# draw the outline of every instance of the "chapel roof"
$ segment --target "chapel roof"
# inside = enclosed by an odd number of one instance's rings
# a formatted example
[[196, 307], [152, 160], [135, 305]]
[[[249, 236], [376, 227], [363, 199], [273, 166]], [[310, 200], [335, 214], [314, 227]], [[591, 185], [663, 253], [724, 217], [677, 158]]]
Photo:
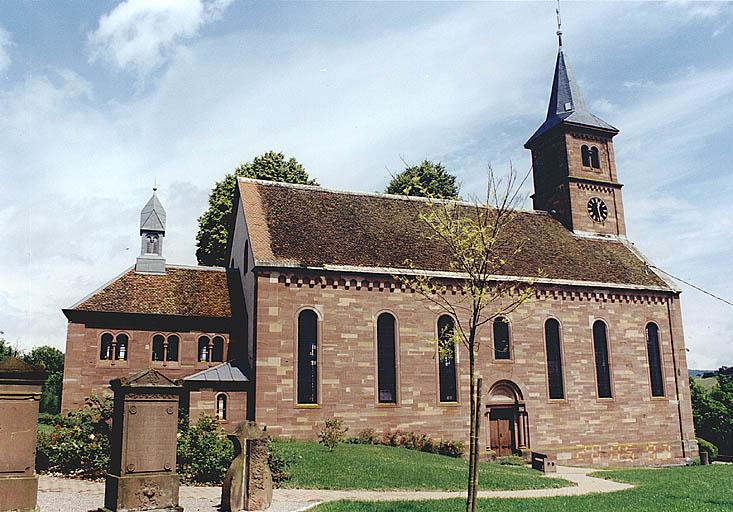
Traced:
[[137, 273], [132, 267], [125, 272], [73, 306], [68, 310], [113, 313], [147, 314], [158, 315], [220, 318], [231, 318], [231, 310], [226, 271], [222, 268], [208, 267], [192, 267], [167, 265], [163, 274]]
[[[390, 273], [408, 268], [441, 274], [453, 272], [447, 247], [433, 237], [426, 224], [419, 217], [421, 209], [436, 205], [435, 201], [391, 195], [336, 191], [314, 186], [285, 184], [242, 178], [238, 178], [238, 186], [256, 265], [277, 268], [310, 268], [339, 271]], [[508, 277], [539, 278], [543, 281], [572, 284], [609, 284], [618, 287], [672, 290], [671, 286], [650, 269], [640, 253], [627, 240], [617, 237], [594, 237], [574, 234], [547, 213], [541, 212], [519, 211], [508, 233], [525, 241], [521, 252], [511, 259], [500, 275]], [[460, 207], [470, 209], [470, 203], [459, 203]]]

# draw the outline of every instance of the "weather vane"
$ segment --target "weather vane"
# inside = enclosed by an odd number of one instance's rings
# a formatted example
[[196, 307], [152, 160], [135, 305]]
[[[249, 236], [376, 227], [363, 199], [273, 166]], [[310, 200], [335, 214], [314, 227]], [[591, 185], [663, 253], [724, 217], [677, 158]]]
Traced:
[[557, 0], [556, 14], [557, 18], [557, 31], [556, 33], [558, 37], [559, 46], [562, 47], [562, 31], [561, 26], [560, 5], [560, 0]]

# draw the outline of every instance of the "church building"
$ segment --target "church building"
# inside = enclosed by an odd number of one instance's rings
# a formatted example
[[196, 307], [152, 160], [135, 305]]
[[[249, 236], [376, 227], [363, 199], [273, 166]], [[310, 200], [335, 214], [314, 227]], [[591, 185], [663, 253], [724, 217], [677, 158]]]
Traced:
[[[439, 357], [435, 342], [456, 320], [425, 301], [397, 277], [419, 272], [455, 283], [451, 293], [460, 298], [462, 279], [451, 267], [448, 250], [428, 234], [418, 208], [435, 203], [423, 198], [343, 191], [238, 178], [230, 231], [228, 268], [191, 267], [166, 264], [162, 251], [167, 216], [155, 193], [140, 214], [141, 255], [133, 267], [63, 312], [69, 320], [62, 406], [65, 411], [83, 404], [85, 396], [107, 392], [108, 381], [151, 367], [184, 382], [189, 415], [215, 414], [226, 429], [247, 418], [259, 422], [274, 436], [313, 440], [328, 418], [342, 417], [352, 436], [365, 429], [422, 431], [436, 438], [467, 441], [469, 420], [468, 356], [461, 345], [449, 357]], [[533, 281], [534, 294], [527, 304], [482, 328], [478, 364], [484, 385], [481, 447], [500, 456], [532, 450], [554, 455], [560, 464], [657, 465], [683, 462], [697, 455], [688, 383], [679, 289], [655, 269], [627, 238], [621, 190], [615, 163], [613, 139], [619, 130], [589, 112], [560, 45], [546, 119], [524, 145], [533, 155], [534, 210], [518, 212], [510, 235], [526, 239], [522, 252], [512, 257], [497, 280]]]

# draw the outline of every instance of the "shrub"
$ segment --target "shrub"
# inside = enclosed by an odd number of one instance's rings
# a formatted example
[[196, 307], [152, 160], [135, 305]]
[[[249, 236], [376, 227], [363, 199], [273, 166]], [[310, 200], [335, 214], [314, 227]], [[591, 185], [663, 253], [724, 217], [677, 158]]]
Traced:
[[462, 441], [442, 440], [435, 445], [435, 453], [451, 457], [457, 458], [461, 458], [465, 453], [465, 445]]
[[281, 483], [291, 478], [292, 474], [291, 469], [292, 465], [295, 461], [295, 458], [293, 454], [280, 450], [278, 450], [272, 442], [268, 442], [268, 464], [271, 472], [273, 483], [275, 486], [279, 487]]
[[523, 458], [515, 455], [511, 455], [509, 456], [505, 456], [499, 457], [494, 461], [501, 465], [518, 466], [525, 466], [526, 462]]
[[372, 429], [367, 429], [360, 432], [356, 437], [349, 439], [349, 442], [355, 444], [367, 444], [399, 447], [458, 458], [462, 457], [465, 452], [465, 446], [463, 442], [459, 441], [442, 440], [437, 441], [425, 433], [409, 431], [403, 431], [398, 429], [393, 431], [388, 430], [379, 435]]
[[344, 441], [345, 435], [349, 428], [343, 426], [343, 420], [339, 418], [333, 418], [326, 420], [324, 428], [318, 433], [319, 443], [329, 448], [329, 451], [333, 451], [334, 447]]
[[708, 452], [708, 457], [710, 462], [714, 461], [718, 455], [718, 450], [717, 446], [710, 442], [704, 439], [698, 437], [697, 439], [699, 450], [699, 452]]
[[347, 440], [348, 443], [353, 444], [378, 444], [377, 441], [379, 437], [375, 430], [370, 428], [371, 429], [366, 429], [359, 432], [356, 437], [352, 437]]
[[183, 480], [193, 482], [218, 484], [222, 482], [234, 456], [234, 448], [226, 433], [215, 418], [207, 416], [202, 416], [195, 425], [191, 425], [184, 419], [179, 427], [177, 451], [178, 472]]

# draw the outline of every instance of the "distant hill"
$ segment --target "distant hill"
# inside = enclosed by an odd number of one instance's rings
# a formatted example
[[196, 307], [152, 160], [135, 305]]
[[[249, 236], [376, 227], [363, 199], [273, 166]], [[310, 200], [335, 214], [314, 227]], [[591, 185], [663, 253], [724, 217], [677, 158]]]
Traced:
[[712, 374], [716, 373], [717, 370], [706, 370], [690, 369], [689, 371], [688, 369], [688, 374], [693, 377], [701, 377], [705, 374]]

